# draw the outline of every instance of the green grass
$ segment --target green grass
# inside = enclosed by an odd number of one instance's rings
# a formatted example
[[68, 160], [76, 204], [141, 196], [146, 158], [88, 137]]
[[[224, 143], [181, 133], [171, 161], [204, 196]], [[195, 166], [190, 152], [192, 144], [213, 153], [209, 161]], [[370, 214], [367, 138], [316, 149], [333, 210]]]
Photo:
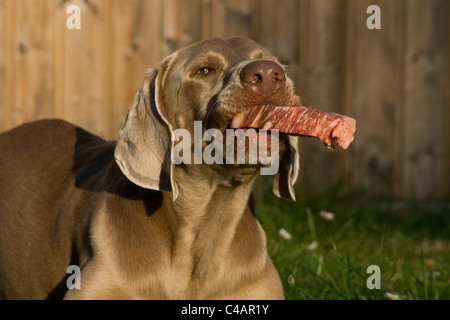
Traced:
[[[362, 194], [344, 198], [335, 196], [330, 192], [320, 197], [303, 197], [299, 194], [295, 203], [279, 199], [256, 185], [255, 190], [256, 215], [266, 233], [268, 250], [283, 282], [286, 299], [391, 299], [388, 294], [396, 294], [401, 299], [450, 299], [450, 202], [432, 203], [385, 201], [374, 200]], [[380, 289], [368, 289], [366, 282], [373, 273], [367, 273], [367, 268], [372, 264], [380, 267]], [[319, 213], [322, 209], [334, 213], [334, 221], [323, 219]], [[286, 230], [293, 236], [289, 241], [278, 233], [281, 228]]]

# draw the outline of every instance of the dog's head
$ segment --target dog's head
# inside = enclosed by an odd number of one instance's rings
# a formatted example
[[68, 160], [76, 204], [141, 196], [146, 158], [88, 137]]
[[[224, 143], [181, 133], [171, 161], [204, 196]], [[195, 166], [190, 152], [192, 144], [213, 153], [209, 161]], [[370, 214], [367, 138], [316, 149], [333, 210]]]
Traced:
[[[202, 41], [178, 50], [163, 60], [159, 69], [148, 70], [142, 87], [136, 95], [119, 136], [115, 154], [116, 160], [124, 174], [133, 182], [145, 188], [172, 191], [174, 200], [178, 194], [177, 182], [174, 171], [180, 151], [174, 152], [175, 141], [186, 139], [173, 138], [180, 132], [191, 135], [188, 144], [192, 153], [188, 156], [185, 149], [181, 152], [183, 159], [192, 159], [193, 165], [200, 163], [194, 157], [196, 152], [201, 154], [209, 142], [203, 139], [205, 131], [213, 130], [214, 142], [222, 139], [223, 149], [227, 148], [226, 135], [230, 122], [236, 114], [258, 105], [300, 105], [300, 99], [294, 92], [293, 85], [279, 61], [266, 50], [249, 39], [237, 37], [224, 40], [215, 38]], [[268, 166], [260, 161], [249, 163], [249, 144], [255, 143], [260, 146], [270, 146], [273, 139], [277, 139], [277, 150], [268, 150], [271, 154], [275, 152], [279, 161], [279, 169], [275, 175], [273, 191], [278, 197], [295, 200], [293, 185], [297, 179], [298, 163], [297, 138], [282, 134], [274, 136], [269, 134], [265, 145], [257, 142], [262, 139], [257, 131], [256, 138], [246, 140], [246, 163], [231, 163], [226, 161], [207, 164], [201, 163], [216, 172], [219, 179], [229, 179], [234, 176], [255, 176], [261, 166]], [[220, 145], [216, 144], [215, 153], [219, 152]], [[198, 136], [201, 140], [200, 151], [198, 147]], [[225, 157], [226, 151], [219, 155]], [[185, 145], [188, 141], [180, 141]]]

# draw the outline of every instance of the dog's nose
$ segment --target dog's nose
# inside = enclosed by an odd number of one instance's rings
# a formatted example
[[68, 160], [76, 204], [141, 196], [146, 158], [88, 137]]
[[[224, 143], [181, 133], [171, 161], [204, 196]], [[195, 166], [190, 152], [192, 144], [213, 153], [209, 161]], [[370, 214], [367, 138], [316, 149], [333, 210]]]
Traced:
[[249, 63], [242, 68], [240, 75], [243, 86], [247, 89], [258, 95], [265, 97], [269, 97], [280, 89], [285, 84], [285, 74], [283, 69], [275, 62], [268, 60], [258, 60]]

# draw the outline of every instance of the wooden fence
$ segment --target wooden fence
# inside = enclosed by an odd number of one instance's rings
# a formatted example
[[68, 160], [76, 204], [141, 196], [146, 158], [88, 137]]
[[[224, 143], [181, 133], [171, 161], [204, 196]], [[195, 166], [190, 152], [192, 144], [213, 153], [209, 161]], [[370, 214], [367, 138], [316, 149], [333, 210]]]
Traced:
[[[330, 151], [315, 139], [302, 139], [300, 191], [321, 192], [341, 181], [347, 190], [363, 188], [372, 195], [405, 198], [441, 198], [450, 194], [450, 1], [445, 0], [128, 0], [0, 0], [0, 133], [24, 122], [44, 118], [64, 118], [106, 138], [115, 139], [134, 95], [141, 84], [145, 68], [156, 66], [163, 57], [180, 47], [207, 37], [247, 36], [268, 47], [288, 66], [288, 72], [295, 81], [297, 90], [307, 105], [352, 116], [357, 119], [357, 136], [350, 149]], [[71, 14], [66, 11], [69, 5], [77, 5], [81, 10], [81, 29], [68, 29], [66, 23]], [[366, 11], [371, 4], [380, 7], [381, 29], [368, 29], [366, 22], [372, 13]]]

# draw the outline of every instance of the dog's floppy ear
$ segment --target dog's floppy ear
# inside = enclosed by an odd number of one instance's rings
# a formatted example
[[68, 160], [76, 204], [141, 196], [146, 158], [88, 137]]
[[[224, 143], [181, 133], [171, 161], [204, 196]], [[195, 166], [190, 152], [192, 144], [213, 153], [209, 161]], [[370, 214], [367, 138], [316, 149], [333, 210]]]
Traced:
[[142, 87], [136, 94], [131, 108], [126, 117], [122, 128], [119, 134], [119, 137], [115, 151], [115, 159], [121, 170], [128, 179], [134, 183], [144, 188], [163, 191], [172, 191], [174, 202], [178, 195], [178, 189], [173, 177], [173, 164], [171, 160], [172, 143], [171, 139], [172, 127], [168, 122], [164, 114], [162, 94], [161, 81], [157, 79], [162, 77], [168, 63], [169, 58], [160, 70], [156, 69], [151, 69], [147, 70]]
[[293, 188], [298, 176], [299, 164], [298, 141], [298, 137], [294, 136], [288, 136], [287, 138], [288, 142], [286, 148], [282, 154], [280, 154], [280, 158], [279, 169], [277, 173], [274, 178], [273, 188], [273, 192], [277, 197], [293, 201], [295, 201], [295, 192]]

